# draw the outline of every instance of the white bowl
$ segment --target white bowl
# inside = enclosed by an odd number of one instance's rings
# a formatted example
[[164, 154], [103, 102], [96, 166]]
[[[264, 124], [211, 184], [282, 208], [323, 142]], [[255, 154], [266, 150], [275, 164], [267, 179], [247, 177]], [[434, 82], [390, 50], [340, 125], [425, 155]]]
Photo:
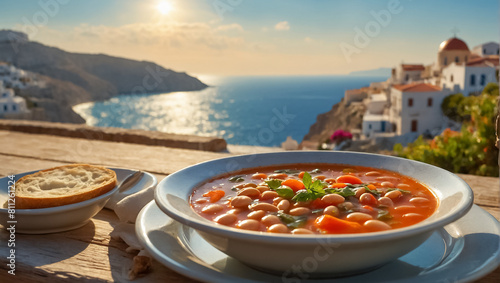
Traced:
[[[60, 232], [75, 229], [84, 225], [103, 208], [111, 197], [117, 192], [118, 185], [110, 191], [97, 197], [84, 201], [67, 205], [55, 207], [36, 209], [14, 209], [14, 219], [9, 218], [9, 210], [4, 208], [0, 208], [0, 225], [7, 229], [12, 225], [14, 225], [16, 233], [33, 234], [42, 234]], [[8, 198], [7, 192], [10, 178], [5, 177], [0, 179], [0, 207], [2, 207]], [[109, 168], [116, 172], [117, 176], [118, 184], [124, 179], [135, 171], [126, 169], [114, 168]], [[15, 175], [15, 181], [24, 176], [38, 171], [33, 171]], [[145, 173], [148, 180], [152, 177], [156, 185], [156, 178], [148, 173]]]
[[[202, 237], [222, 252], [254, 268], [296, 278], [302, 274], [314, 276], [341, 276], [371, 270], [391, 261], [413, 250], [426, 240], [434, 231], [458, 219], [467, 213], [473, 204], [473, 194], [469, 186], [461, 179], [448, 171], [423, 163], [400, 158], [380, 155], [348, 152], [314, 151], [298, 151], [246, 155], [220, 159], [198, 164], [184, 169], [170, 175], [160, 182], [155, 191], [155, 200], [161, 210], [174, 219], [198, 231]], [[334, 235], [295, 235], [248, 231], [216, 224], [200, 216], [191, 208], [189, 199], [193, 190], [206, 181], [216, 176], [241, 169], [272, 165], [296, 164], [299, 163], [326, 163], [367, 166], [394, 171], [418, 180], [431, 188], [440, 201], [436, 212], [427, 219], [409, 227], [373, 233]]]

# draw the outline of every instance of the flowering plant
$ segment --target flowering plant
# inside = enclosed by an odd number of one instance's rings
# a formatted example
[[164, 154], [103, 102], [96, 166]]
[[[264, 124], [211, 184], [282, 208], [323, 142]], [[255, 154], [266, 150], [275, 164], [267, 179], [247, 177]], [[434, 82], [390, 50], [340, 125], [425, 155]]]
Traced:
[[332, 142], [337, 144], [345, 140], [354, 138], [353, 137], [352, 135], [349, 131], [345, 131], [341, 129], [338, 130], [337, 130], [331, 135], [330, 139]]

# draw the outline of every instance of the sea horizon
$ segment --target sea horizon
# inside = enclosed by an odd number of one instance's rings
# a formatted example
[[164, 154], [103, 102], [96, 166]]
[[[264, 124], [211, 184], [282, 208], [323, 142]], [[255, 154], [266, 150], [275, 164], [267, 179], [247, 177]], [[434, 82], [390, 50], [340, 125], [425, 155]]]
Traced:
[[201, 80], [209, 86], [201, 91], [142, 94], [122, 94], [105, 101], [90, 102], [76, 105], [72, 108], [86, 120], [86, 124], [92, 126], [150, 130], [178, 134], [222, 137], [231, 145], [240, 145], [278, 147], [289, 135], [300, 143], [316, 120], [317, 116], [330, 110], [332, 106], [341, 101], [345, 90], [367, 86], [372, 82], [385, 81], [387, 76], [327, 75], [308, 76], [282, 75], [280, 76], [209, 76], [200, 76]]

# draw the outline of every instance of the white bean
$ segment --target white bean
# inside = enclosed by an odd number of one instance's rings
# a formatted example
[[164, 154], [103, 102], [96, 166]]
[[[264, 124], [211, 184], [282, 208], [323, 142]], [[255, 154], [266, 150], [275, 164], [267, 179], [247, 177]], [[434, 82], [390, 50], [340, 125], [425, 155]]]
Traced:
[[388, 181], [385, 181], [381, 183], [381, 186], [384, 187], [394, 188], [395, 187], [393, 183]]
[[271, 190], [266, 186], [260, 186], [256, 187], [257, 191], [258, 189], [260, 193], [262, 193], [266, 191], [267, 191]]
[[261, 221], [264, 225], [269, 226], [276, 224], [281, 223], [281, 221], [278, 216], [272, 215], [265, 215], [261, 220]]
[[234, 207], [240, 208], [246, 207], [252, 203], [252, 199], [250, 197], [246, 196], [235, 196], [231, 201], [231, 206]]
[[235, 214], [224, 214], [215, 218], [214, 221], [218, 223], [219, 224], [226, 225], [230, 225], [236, 222], [238, 218]]
[[365, 213], [358, 212], [354, 212], [347, 215], [346, 220], [362, 223], [372, 219], [374, 218], [370, 215]]
[[298, 207], [290, 210], [289, 213], [290, 215], [297, 216], [306, 214], [310, 213], [311, 210], [309, 208], [303, 207]]
[[283, 224], [282, 225], [281, 223], [272, 225], [268, 228], [268, 232], [275, 233], [288, 233], [288, 228]]
[[258, 230], [259, 226], [260, 226], [260, 222], [256, 220], [252, 219], [247, 219], [239, 222], [237, 226], [242, 229], [249, 230]]
[[335, 216], [338, 216], [340, 212], [339, 213], [339, 209], [335, 206], [329, 206], [324, 209], [323, 214]]
[[365, 172], [365, 176], [380, 176], [381, 174], [380, 172], [376, 171], [371, 171], [366, 173]]
[[249, 206], [250, 209], [255, 211], [256, 210], [262, 210], [266, 211], [277, 212], [279, 209], [275, 206], [271, 204], [267, 203], [257, 203]]
[[368, 230], [373, 231], [382, 231], [391, 229], [391, 226], [390, 226], [386, 223], [379, 220], [368, 220], [363, 224]]
[[363, 187], [360, 188], [355, 191], [355, 197], [359, 199], [361, 195], [365, 193], [366, 191], [367, 190]]
[[248, 218], [251, 219], [259, 220], [266, 215], [266, 212], [262, 210], [257, 210], [252, 212], [247, 215]]
[[290, 206], [290, 202], [288, 200], [284, 199], [285, 200], [281, 200], [277, 206], [278, 209], [280, 210], [287, 211]]
[[336, 205], [345, 201], [345, 198], [342, 196], [338, 194], [327, 194], [321, 198], [321, 201], [328, 205]]
[[394, 201], [395, 200], [396, 200], [400, 197], [401, 197], [402, 195], [401, 191], [396, 190], [392, 190], [394, 191], [387, 192], [384, 196], [389, 198]]
[[381, 205], [387, 207], [392, 207], [394, 206], [393, 202], [390, 198], [386, 197], [382, 197], [378, 199], [379, 205]]
[[297, 228], [291, 231], [292, 234], [314, 234], [311, 230], [304, 228]]
[[255, 188], [251, 188], [250, 187], [246, 188], [241, 189], [243, 190], [238, 191], [238, 195], [241, 196], [247, 196], [252, 198], [256, 198], [260, 197], [261, 194], [259, 190]]
[[279, 196], [277, 192], [273, 191], [266, 191], [262, 193], [261, 198], [263, 200], [272, 199]]
[[224, 209], [224, 207], [222, 205], [218, 204], [211, 204], [207, 206], [206, 206], [202, 209], [202, 213], [210, 214], [214, 214]]

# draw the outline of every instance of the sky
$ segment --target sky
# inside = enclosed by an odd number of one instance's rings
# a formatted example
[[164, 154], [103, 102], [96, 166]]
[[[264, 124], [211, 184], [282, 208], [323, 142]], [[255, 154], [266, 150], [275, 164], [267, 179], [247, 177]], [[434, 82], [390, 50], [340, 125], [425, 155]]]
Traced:
[[146, 0], [139, 1], [124, 0], [0, 0], [0, 29], [12, 29], [26, 32], [32, 40], [72, 52], [87, 53], [99, 53], [139, 60], [153, 61], [167, 68], [200, 76], [205, 75], [225, 76], [246, 75], [321, 75], [346, 74], [352, 71], [375, 69], [381, 67], [392, 67], [403, 62], [430, 64], [436, 60], [439, 43], [455, 35], [466, 42], [470, 48], [485, 42], [498, 41], [500, 33], [499, 10], [499, 1], [487, 0], [476, 1], [386, 0], [377, 1], [343, 0]]

